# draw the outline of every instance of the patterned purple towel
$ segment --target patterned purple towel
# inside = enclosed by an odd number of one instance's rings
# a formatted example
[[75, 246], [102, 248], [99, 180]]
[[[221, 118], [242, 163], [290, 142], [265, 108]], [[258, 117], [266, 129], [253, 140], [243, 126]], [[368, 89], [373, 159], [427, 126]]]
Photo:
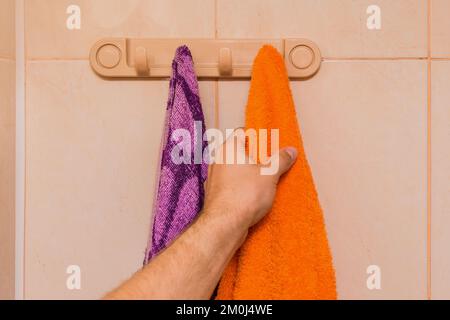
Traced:
[[[202, 135], [205, 131], [204, 117], [199, 97], [198, 85], [191, 53], [187, 46], [181, 46], [176, 51], [172, 66], [173, 71], [170, 86], [167, 108], [165, 134], [164, 132], [159, 184], [154, 207], [154, 217], [152, 237], [147, 247], [144, 264], [148, 263], [151, 259], [170, 244], [196, 217], [202, 208], [204, 199], [204, 183], [207, 177], [208, 166], [202, 159], [202, 151], [206, 149], [208, 143], [203, 141]], [[182, 148], [185, 152], [180, 151], [180, 145], [186, 142], [186, 134], [182, 135], [178, 129], [185, 129], [184, 133], [189, 133], [190, 137], [187, 148]], [[182, 164], [178, 156], [174, 163], [173, 154], [181, 156]]]

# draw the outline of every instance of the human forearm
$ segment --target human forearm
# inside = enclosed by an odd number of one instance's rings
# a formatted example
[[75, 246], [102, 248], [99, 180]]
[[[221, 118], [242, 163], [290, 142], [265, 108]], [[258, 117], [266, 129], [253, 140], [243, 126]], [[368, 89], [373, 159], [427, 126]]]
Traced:
[[[246, 160], [244, 164], [214, 164], [210, 166], [209, 177], [206, 186], [204, 209], [195, 222], [165, 250], [157, 256], [145, 267], [114, 291], [107, 295], [105, 299], [209, 299], [231, 257], [244, 241], [250, 227], [260, 221], [271, 208], [275, 196], [277, 184], [280, 178], [292, 165], [296, 159], [296, 150], [292, 148], [286, 148], [271, 157], [270, 162], [279, 170], [273, 175], [266, 175], [260, 174], [263, 166]], [[241, 135], [237, 135], [238, 151], [245, 157], [245, 138]], [[224, 144], [216, 155], [218, 159], [223, 159], [224, 153], [227, 148]], [[233, 141], [233, 137], [228, 139], [226, 143]]]
[[246, 236], [248, 228], [245, 224], [231, 218], [232, 214], [216, 214], [217, 208], [211, 207], [205, 209], [191, 227], [186, 230], [176, 241], [146, 266], [116, 290], [106, 296], [106, 299], [208, 299], [211, 295], [222, 274], [229, 260], [242, 243]]

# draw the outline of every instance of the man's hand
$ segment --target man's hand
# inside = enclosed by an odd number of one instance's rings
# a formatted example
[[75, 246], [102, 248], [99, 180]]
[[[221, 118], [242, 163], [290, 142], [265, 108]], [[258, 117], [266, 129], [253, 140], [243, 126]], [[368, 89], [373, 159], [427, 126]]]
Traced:
[[[262, 219], [271, 208], [275, 195], [278, 182], [282, 174], [289, 170], [296, 159], [297, 153], [294, 148], [285, 148], [271, 158], [270, 162], [276, 161], [278, 170], [272, 175], [261, 175], [261, 165], [253, 164], [213, 164], [210, 168], [210, 175], [207, 182], [206, 191], [206, 197], [204, 207], [197, 220], [190, 226], [166, 249], [157, 256], [146, 266], [135, 274], [118, 288], [104, 298], [109, 299], [209, 299], [221, 276], [226, 266], [236, 251], [240, 247], [248, 233], [248, 229]], [[228, 144], [234, 142], [229, 138], [219, 151], [224, 154]], [[241, 146], [245, 142], [239, 139]], [[237, 148], [240, 152], [244, 152], [242, 148]]]
[[277, 162], [275, 166], [279, 169], [272, 175], [261, 175], [261, 167], [271, 165], [270, 163], [258, 164], [249, 164], [256, 163], [255, 159], [249, 159], [245, 153], [245, 141], [242, 135], [232, 135], [218, 151], [215, 157], [223, 159], [227, 157], [225, 155], [227, 148], [227, 144], [234, 143], [237, 145], [236, 158], [241, 157], [246, 159], [245, 164], [214, 164], [210, 167], [210, 171], [206, 189], [205, 211], [217, 214], [222, 214], [227, 216], [231, 223], [236, 224], [247, 229], [260, 221], [271, 208], [275, 195], [278, 182], [281, 176], [288, 171], [295, 161], [297, 156], [297, 152], [295, 148], [286, 148], [281, 150], [268, 161], [273, 162]]

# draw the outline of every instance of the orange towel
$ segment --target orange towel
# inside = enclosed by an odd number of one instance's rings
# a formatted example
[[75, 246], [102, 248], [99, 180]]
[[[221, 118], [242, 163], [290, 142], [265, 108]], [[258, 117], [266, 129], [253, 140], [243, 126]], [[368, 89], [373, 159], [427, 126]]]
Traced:
[[308, 163], [304, 151], [293, 100], [283, 59], [276, 49], [270, 46], [264, 46], [259, 52], [254, 63], [246, 114], [246, 127], [257, 129], [279, 129], [280, 139], [280, 147], [295, 146], [298, 151], [298, 159], [292, 169], [281, 179], [272, 210], [264, 219], [250, 230], [247, 240], [231, 260], [224, 273], [219, 286], [217, 299], [337, 299], [335, 276], [321, 209]]

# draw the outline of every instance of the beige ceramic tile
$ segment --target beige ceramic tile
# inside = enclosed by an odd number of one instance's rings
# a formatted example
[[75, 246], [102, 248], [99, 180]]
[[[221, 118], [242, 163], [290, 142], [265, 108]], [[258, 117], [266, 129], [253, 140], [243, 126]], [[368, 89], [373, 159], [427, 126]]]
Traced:
[[215, 92], [215, 81], [199, 81], [199, 87], [200, 97], [204, 114], [206, 127], [209, 128], [214, 128], [216, 127]]
[[15, 66], [14, 62], [0, 60], [0, 271], [0, 300], [5, 299], [12, 299], [14, 296], [14, 261], [15, 257], [14, 250], [14, 245], [15, 189], [15, 107], [14, 103], [15, 97]]
[[[207, 38], [214, 37], [214, 0], [208, 0], [80, 0], [75, 2], [68, 0], [45, 0], [43, 5], [41, 0], [26, 0], [26, 36], [28, 57], [35, 59], [40, 58], [87, 58], [91, 47], [97, 39], [107, 37], [124, 37], [181, 38]], [[81, 30], [69, 30], [66, 26], [66, 22], [70, 14], [66, 13], [68, 6], [76, 4], [81, 8]]]
[[1, 0], [0, 17], [0, 59], [2, 58], [15, 59], [15, 0]]
[[[159, 150], [168, 93], [168, 81], [105, 81], [94, 75], [87, 61], [53, 62], [32, 62], [28, 64], [27, 95], [27, 177], [26, 250], [26, 298], [97, 298], [137, 270], [141, 265], [149, 231], [155, 181], [159, 165]], [[80, 265], [82, 273], [82, 291], [69, 291], [66, 287], [66, 268], [70, 265]], [[214, 117], [214, 98], [202, 98], [208, 126]], [[201, 95], [212, 96], [214, 82], [201, 82], [200, 87]]]
[[[301, 37], [308, 38], [318, 44], [325, 57], [385, 57], [400, 56], [411, 57], [426, 56], [426, 37], [427, 13], [426, 0], [379, 0], [375, 2], [370, 0], [251, 0], [244, 1], [237, 0], [218, 0], [218, 35], [222, 38], [297, 38]], [[367, 25], [368, 15], [366, 11], [369, 6], [376, 4], [381, 8], [381, 30], [368, 30]]]
[[219, 81], [218, 100], [219, 128], [224, 132], [228, 129], [234, 129], [238, 127], [243, 127], [245, 124], [245, 115], [244, 111], [246, 106], [249, 88], [249, 81], [228, 81]]
[[449, 106], [450, 96], [450, 61], [441, 61], [432, 63], [432, 234], [432, 299], [450, 299], [450, 252], [449, 248], [450, 240], [450, 139], [450, 110]]
[[450, 57], [450, 19], [448, 19], [448, 15], [450, 8], [450, 1], [446, 0], [432, 0], [431, 11], [432, 20], [431, 33], [431, 39], [432, 57]]
[[[339, 297], [343, 299], [359, 299], [426, 298], [426, 63], [417, 61], [376, 61], [370, 62], [325, 62], [319, 74], [307, 81], [292, 82], [293, 94], [296, 102], [306, 150], [313, 171], [325, 217], [336, 268]], [[248, 82], [225, 82], [220, 85], [219, 98], [220, 128], [241, 126], [244, 122], [244, 112], [248, 89]], [[378, 265], [382, 272], [382, 290], [369, 291], [366, 286], [366, 270], [369, 265]]]
[[[319, 74], [309, 81], [294, 83], [293, 88], [307, 153], [311, 164], [328, 227], [329, 237], [335, 261], [339, 297], [345, 299], [426, 299], [426, 88], [427, 70], [425, 61], [379, 61], [375, 62], [326, 62]], [[381, 267], [381, 290], [368, 290], [366, 284], [366, 269], [370, 264]]]

